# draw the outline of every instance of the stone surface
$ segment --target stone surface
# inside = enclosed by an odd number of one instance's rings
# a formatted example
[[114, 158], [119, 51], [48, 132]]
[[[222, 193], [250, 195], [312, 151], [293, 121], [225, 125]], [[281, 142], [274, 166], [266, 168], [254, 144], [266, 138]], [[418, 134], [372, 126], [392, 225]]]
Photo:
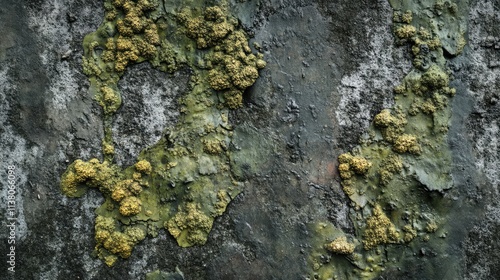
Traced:
[[[243, 108], [232, 111], [230, 121], [235, 127], [232, 147], [242, 153], [234, 153], [231, 164], [237, 177], [245, 183], [245, 189], [228, 207], [227, 213], [216, 219], [206, 245], [180, 249], [174, 238], [162, 230], [157, 238], [147, 238], [136, 247], [130, 258], [110, 268], [93, 256], [95, 209], [103, 202], [99, 192], [91, 191], [79, 199], [67, 199], [59, 190], [60, 175], [77, 158], [87, 159], [100, 153], [100, 140], [103, 136], [101, 109], [88, 91], [89, 84], [81, 66], [83, 36], [95, 30], [102, 20], [103, 8], [100, 1], [80, 0], [70, 2], [58, 0], [19, 1], [0, 0], [0, 121], [0, 160], [2, 168], [0, 206], [2, 223], [7, 222], [7, 165], [15, 165], [17, 181], [16, 209], [17, 213], [16, 274], [1, 273], [0, 278], [14, 276], [18, 279], [143, 279], [147, 273], [158, 270], [184, 275], [185, 279], [305, 279], [311, 275], [308, 259], [311, 249], [315, 223], [328, 222], [351, 237], [356, 234], [349, 216], [350, 201], [340, 188], [337, 156], [354, 148], [376, 114], [393, 105], [393, 87], [399, 83], [412, 65], [407, 48], [395, 46], [392, 31], [392, 9], [387, 0], [337, 1], [264, 0], [230, 1], [231, 10], [262, 49], [267, 63], [255, 85], [245, 92]], [[468, 3], [469, 19], [468, 45], [461, 56], [448, 59], [457, 93], [452, 102], [449, 142], [453, 157], [453, 188], [442, 193], [432, 193], [453, 218], [445, 239], [449, 245], [445, 255], [436, 255], [432, 248], [403, 248], [409, 257], [398, 267], [389, 266], [379, 279], [493, 279], [500, 274], [498, 235], [500, 231], [499, 176], [500, 154], [500, 97], [498, 92], [500, 73], [491, 62], [500, 61], [500, 52], [495, 46], [500, 33], [500, 4], [496, 0], [476, 1]], [[119, 165], [131, 165], [140, 150], [156, 142], [163, 130], [174, 124], [178, 115], [176, 100], [185, 90], [189, 72], [169, 76], [142, 64], [133, 66], [120, 82], [124, 100], [113, 126], [120, 140], [117, 144]], [[0, 232], [2, 255], [7, 251], [7, 229]], [[349, 264], [343, 256], [324, 256], [330, 261]], [[202, 172], [214, 172], [210, 167]]]

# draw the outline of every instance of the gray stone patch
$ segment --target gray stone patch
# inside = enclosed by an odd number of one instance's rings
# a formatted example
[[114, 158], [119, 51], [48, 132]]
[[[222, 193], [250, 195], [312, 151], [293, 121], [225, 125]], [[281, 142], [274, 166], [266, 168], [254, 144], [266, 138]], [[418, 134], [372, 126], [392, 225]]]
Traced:
[[126, 72], [117, 85], [122, 95], [122, 105], [116, 114], [114, 119], [112, 128], [113, 134], [113, 141], [115, 145], [115, 159], [118, 164], [124, 166], [133, 165], [140, 151], [147, 147], [151, 146], [159, 140], [165, 130], [175, 125], [179, 115], [179, 110], [176, 103], [178, 98], [185, 92], [187, 84], [188, 76], [186, 72], [176, 72], [176, 74], [170, 75], [154, 69], [147, 63], [143, 63], [133, 66], [129, 66]]

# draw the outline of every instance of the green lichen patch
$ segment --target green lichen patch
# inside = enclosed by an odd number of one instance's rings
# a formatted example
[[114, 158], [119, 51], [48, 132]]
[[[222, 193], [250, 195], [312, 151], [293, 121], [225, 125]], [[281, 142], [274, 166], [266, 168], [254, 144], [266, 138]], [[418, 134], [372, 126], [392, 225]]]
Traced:
[[[453, 186], [451, 175], [451, 154], [447, 139], [448, 123], [451, 115], [450, 102], [456, 91], [450, 87], [451, 78], [446, 68], [446, 58], [444, 53], [455, 55], [460, 53], [464, 45], [465, 13], [459, 1], [407, 1], [389, 0], [394, 9], [394, 32], [397, 43], [409, 45], [413, 59], [413, 68], [394, 89], [395, 105], [376, 114], [368, 132], [369, 137], [353, 150], [339, 156], [339, 173], [343, 189], [352, 202], [351, 218], [355, 227], [357, 240], [363, 244], [363, 250], [356, 249], [348, 258], [354, 266], [356, 277], [366, 279], [374, 279], [389, 263], [404, 259], [404, 255], [398, 247], [402, 244], [411, 248], [418, 248], [424, 242], [429, 246], [435, 246], [435, 250], [443, 250], [443, 241], [435, 234], [441, 231], [440, 237], [446, 237], [446, 232], [436, 225], [443, 221], [439, 195]], [[367, 167], [360, 158], [370, 163], [368, 168], [355, 168], [354, 164]], [[343, 268], [339, 265], [334, 265], [336, 269]]]
[[[61, 180], [61, 189], [69, 197], [80, 197], [88, 187], [97, 188], [103, 195], [106, 202], [96, 210], [96, 255], [111, 267], [120, 258], [129, 258], [136, 244], [148, 236], [154, 237], [158, 235], [158, 230], [163, 228], [175, 238], [181, 247], [205, 244], [215, 218], [223, 214], [230, 201], [242, 191], [242, 183], [234, 179], [230, 164], [233, 129], [228, 120], [229, 110], [241, 106], [243, 91], [254, 84], [259, 75], [258, 70], [266, 66], [262, 54], [253, 53], [248, 44], [248, 38], [236, 19], [230, 16], [225, 1], [218, 6], [206, 7], [201, 3], [186, 6], [181, 2], [163, 3], [147, 0], [104, 0], [105, 20], [96, 31], [87, 35], [84, 40], [83, 68], [91, 83], [91, 91], [103, 109], [105, 134], [102, 144], [104, 161], [93, 159], [87, 162], [78, 159], [68, 167]], [[114, 115], [123, 103], [117, 84], [129, 65], [146, 61], [161, 71], [173, 73], [181, 66], [190, 68], [192, 73], [188, 91], [179, 99], [181, 115], [176, 125], [167, 131], [159, 142], [142, 151], [134, 165], [122, 168], [113, 163], [114, 150], [111, 126]]]
[[[307, 260], [309, 265], [312, 269], [310, 276], [311, 279], [346, 279], [346, 275], [347, 275], [354, 279], [355, 275], [353, 275], [351, 267], [351, 260], [356, 258], [355, 248], [360, 243], [355, 243], [348, 241], [348, 238], [345, 233], [328, 222], [320, 222], [309, 225], [312, 236], [311, 247]], [[347, 259], [343, 256], [347, 256], [352, 259]]]
[[363, 244], [365, 249], [369, 250], [381, 244], [394, 243], [399, 242], [399, 234], [394, 225], [391, 221], [386, 215], [381, 208], [380, 205], [376, 205], [373, 209], [373, 214], [366, 221], [366, 227], [363, 236]]
[[463, 50], [466, 43], [467, 15], [468, 0], [435, 0], [415, 1], [389, 0], [394, 10], [394, 20], [396, 29], [401, 24], [411, 24], [418, 28], [423, 28], [437, 37], [440, 43], [438, 47], [443, 47], [448, 53], [454, 56], [459, 55]]

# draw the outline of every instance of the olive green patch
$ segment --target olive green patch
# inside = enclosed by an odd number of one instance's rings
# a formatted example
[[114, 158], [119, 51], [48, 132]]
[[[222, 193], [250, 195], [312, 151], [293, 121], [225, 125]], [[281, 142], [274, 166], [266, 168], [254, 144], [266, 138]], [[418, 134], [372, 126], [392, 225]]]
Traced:
[[[350, 268], [339, 262], [331, 264], [332, 270], [361, 279], [374, 279], [388, 266], [394, 266], [404, 255], [397, 244], [420, 244], [424, 242], [440, 251], [447, 243], [441, 239], [447, 235], [442, 231], [439, 241], [435, 233], [439, 230], [438, 224], [445, 220], [435, 194], [444, 192], [454, 186], [451, 176], [451, 153], [448, 144], [448, 125], [451, 115], [450, 100], [457, 91], [449, 86], [451, 78], [447, 69], [445, 53], [458, 56], [465, 44], [466, 14], [467, 1], [445, 1], [437, 0], [421, 1], [389, 0], [394, 9], [394, 33], [397, 44], [410, 44], [413, 60], [413, 68], [398, 86], [394, 87], [395, 103], [393, 108], [384, 109], [375, 116], [367, 135], [353, 151], [339, 156], [339, 172], [343, 189], [352, 202], [351, 217], [355, 228], [357, 240], [351, 242], [364, 244], [353, 249], [345, 243], [343, 238], [333, 240], [329, 247], [350, 253], [347, 259], [351, 264]], [[312, 262], [313, 271], [321, 269]], [[392, 255], [390, 261], [382, 252]], [[318, 279], [331, 279], [321, 275]]]
[[[105, 133], [102, 145], [104, 160], [92, 159], [88, 161], [77, 160], [68, 167], [61, 180], [61, 191], [69, 197], [80, 197], [88, 187], [99, 189], [106, 201], [96, 211], [97, 215], [95, 227], [96, 255], [110, 267], [120, 258], [128, 258], [132, 253], [134, 246], [148, 235], [154, 237], [158, 235], [158, 230], [164, 228], [184, 247], [205, 244], [215, 218], [223, 214], [231, 200], [242, 191], [242, 183], [233, 178], [230, 162], [232, 152], [229, 148], [234, 133], [228, 119], [229, 110], [242, 106], [242, 94], [245, 89], [253, 85], [259, 76], [258, 70], [266, 66], [262, 54], [253, 52], [248, 43], [248, 38], [236, 19], [229, 15], [226, 2], [222, 1], [219, 6], [205, 7], [203, 1], [192, 2], [188, 5], [174, 1], [168, 5], [162, 1], [144, 0], [104, 0], [105, 19], [95, 32], [88, 34], [84, 40], [83, 72], [89, 77], [91, 85], [90, 89], [99, 105], [103, 108]], [[169, 129], [158, 143], [143, 150], [134, 165], [122, 169], [113, 163], [114, 150], [111, 126], [113, 117], [123, 102], [117, 84], [128, 66], [145, 61], [161, 71], [172, 73], [181, 67], [189, 67], [192, 71], [189, 89], [179, 100], [181, 115], [175, 127]]]

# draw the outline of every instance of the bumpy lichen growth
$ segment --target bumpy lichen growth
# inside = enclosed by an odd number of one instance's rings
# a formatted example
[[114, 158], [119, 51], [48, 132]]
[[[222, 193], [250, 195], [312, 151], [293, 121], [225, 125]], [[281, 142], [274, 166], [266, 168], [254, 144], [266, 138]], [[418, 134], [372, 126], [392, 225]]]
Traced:
[[120, 206], [119, 211], [121, 215], [125, 216], [129, 216], [136, 215], [141, 211], [141, 207], [142, 203], [141, 200], [136, 197], [132, 196], [128, 196], [120, 201]]
[[180, 246], [185, 247], [196, 245], [202, 245], [206, 242], [208, 234], [212, 226], [213, 220], [200, 211], [200, 206], [194, 203], [188, 203], [184, 208], [180, 208], [178, 213], [173, 218], [166, 222], [165, 227], [167, 228], [171, 235], [175, 237]]
[[351, 178], [355, 174], [362, 175], [367, 173], [372, 164], [364, 158], [359, 156], [352, 156], [351, 154], [347, 153], [339, 156], [339, 163], [340, 161], [339, 169], [340, 175], [343, 179], [347, 179]]
[[99, 255], [105, 262], [108, 266], [112, 266], [117, 261], [117, 257], [128, 258], [131, 254], [134, 245], [145, 238], [145, 231], [137, 227], [127, 227], [124, 232], [119, 231], [118, 223], [112, 218], [100, 216], [97, 216], [95, 226], [95, 238], [97, 243], [96, 248], [98, 251]]
[[[229, 123], [228, 110], [242, 106], [242, 92], [254, 84], [259, 75], [258, 70], [266, 66], [262, 54], [253, 52], [248, 43], [248, 38], [236, 19], [229, 14], [227, 2], [221, 1], [218, 6], [207, 7], [201, 1], [185, 6], [184, 2], [161, 3], [155, 0], [104, 0], [105, 20], [97, 31], [87, 35], [84, 40], [83, 72], [89, 76], [92, 91], [104, 114], [104, 137], [102, 144], [104, 159], [76, 160], [68, 168], [61, 178], [61, 189], [69, 197], [80, 197], [88, 187], [98, 189], [105, 198], [104, 204], [96, 210], [96, 254], [110, 267], [120, 258], [129, 258], [134, 246], [148, 235], [153, 237], [158, 235], [158, 229], [165, 228], [183, 246], [201, 245], [205, 243], [215, 218], [223, 214], [228, 204], [241, 190], [242, 184], [233, 178], [229, 162], [232, 128]], [[161, 71], [173, 73], [181, 66], [191, 68], [191, 77], [188, 90], [179, 100], [181, 115], [175, 127], [169, 129], [158, 143], [142, 151], [134, 165], [122, 168], [112, 163], [115, 151], [111, 126], [113, 117], [123, 102], [119, 91], [118, 82], [130, 65], [146, 61]]]
[[420, 146], [417, 141], [417, 139], [415, 135], [407, 134], [402, 134], [396, 138], [394, 145], [394, 150], [399, 153], [403, 153], [408, 152], [414, 154], [420, 154], [421, 151]]
[[[363, 250], [355, 248], [349, 260], [356, 265], [355, 272], [356, 277], [366, 279], [375, 278], [383, 265], [398, 259], [405, 259], [396, 245], [404, 242], [413, 248], [418, 248], [422, 242], [436, 250], [444, 251], [442, 239], [432, 237], [438, 229], [435, 220], [442, 210], [437, 198], [430, 201], [431, 194], [424, 191], [434, 191], [443, 192], [452, 187], [451, 168], [451, 154], [447, 138], [448, 124], [451, 114], [449, 103], [451, 98], [456, 94], [456, 90], [450, 87], [451, 77], [446, 67], [446, 59], [443, 49], [450, 55], [457, 55], [463, 50], [466, 18], [466, 12], [451, 1], [432, 0], [416, 1], [389, 0], [394, 9], [394, 33], [397, 45], [409, 45], [413, 59], [413, 68], [401, 82], [394, 87], [394, 107], [381, 110], [374, 118], [367, 134], [353, 151], [339, 155], [338, 169], [343, 189], [352, 202], [351, 217], [358, 233], [356, 242], [362, 241]], [[354, 169], [354, 164], [365, 168], [363, 161], [352, 161], [356, 158], [361, 159], [369, 159], [369, 168]], [[389, 260], [381, 254], [382, 249], [392, 256]], [[373, 266], [374, 260], [378, 260], [379, 265]]]
[[381, 208], [380, 205], [376, 205], [373, 210], [373, 214], [367, 219], [366, 223], [366, 227], [363, 236], [363, 244], [365, 249], [369, 250], [381, 244], [393, 243], [397, 243], [399, 240], [399, 234], [396, 229], [394, 225], [391, 221], [385, 214]]
[[196, 40], [196, 44], [199, 49], [205, 49], [213, 46], [213, 51], [205, 56], [205, 65], [208, 71], [208, 81], [212, 89], [223, 92], [223, 96], [226, 106], [233, 109], [240, 107], [242, 104], [242, 97], [243, 91], [254, 83], [259, 76], [258, 71], [266, 66], [266, 62], [262, 58], [262, 54], [253, 54], [243, 31], [237, 29], [238, 22], [235, 18], [228, 16], [227, 12], [221, 7], [210, 7], [205, 9], [203, 15], [196, 17], [192, 17], [189, 10], [184, 10], [178, 17], [185, 26], [187, 35], [192, 39]]
[[337, 238], [331, 242], [325, 245], [325, 248], [329, 251], [339, 254], [352, 254], [354, 251], [355, 245], [351, 243], [348, 242], [346, 236], [342, 236]]
[[407, 225], [403, 227], [403, 231], [404, 233], [403, 238], [404, 242], [411, 242], [417, 235], [417, 230], [415, 229], [410, 225]]
[[87, 162], [81, 160], [77, 160], [71, 164], [63, 175], [61, 181], [61, 189], [64, 194], [70, 197], [77, 197], [82, 195], [85, 191], [87, 186], [95, 188], [99, 188], [100, 191], [104, 193], [110, 193], [118, 179], [119, 169], [106, 161], [101, 163], [96, 159], [92, 159]]
[[433, 233], [437, 231], [438, 227], [439, 226], [435, 223], [437, 222], [431, 221], [426, 224], [425, 230], [429, 233]]
[[141, 160], [135, 164], [135, 166], [136, 170], [142, 173], [146, 174], [150, 174], [152, 171], [152, 167], [150, 163], [146, 160]]

